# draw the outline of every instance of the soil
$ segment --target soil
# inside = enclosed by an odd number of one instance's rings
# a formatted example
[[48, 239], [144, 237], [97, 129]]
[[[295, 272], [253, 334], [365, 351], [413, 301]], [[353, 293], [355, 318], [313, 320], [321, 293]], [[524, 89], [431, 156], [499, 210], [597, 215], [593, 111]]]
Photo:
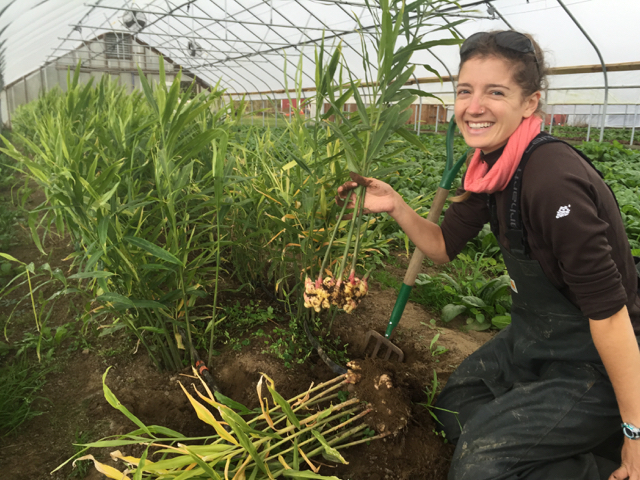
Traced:
[[[462, 360], [491, 337], [489, 332], [464, 333], [449, 324], [447, 329], [431, 322], [439, 316], [420, 305], [408, 303], [392, 340], [406, 355], [402, 363], [364, 357], [364, 336], [371, 329], [383, 332], [396, 299], [396, 292], [373, 281], [370, 286], [370, 292], [354, 313], [337, 316], [330, 335], [347, 344], [347, 356], [356, 363], [351, 364], [361, 381], [349, 388], [350, 394], [371, 403], [373, 410], [364, 420], [378, 433], [390, 432], [390, 436], [341, 451], [349, 465], [322, 467], [320, 473], [350, 480], [442, 480], [446, 478], [453, 449], [434, 433], [434, 421], [424, 404], [428, 400], [425, 388], [433, 382], [435, 370], [440, 389], [450, 374]], [[210, 428], [198, 419], [178, 383], [190, 384], [190, 371], [174, 372], [158, 371], [145, 352], [120, 332], [103, 337], [91, 336], [83, 343], [78, 342], [81, 333], [77, 333], [57, 349], [54, 370], [48, 375], [36, 406], [45, 412], [21, 426], [19, 432], [0, 439], [0, 469], [3, 480], [87, 478], [95, 480], [105, 478], [91, 467], [73, 470], [68, 463], [54, 473], [50, 473], [77, 452], [72, 444], [98, 440], [106, 436], [128, 433], [137, 427], [108, 404], [103, 395], [102, 376], [110, 366], [106, 382], [120, 402], [147, 425], [161, 425], [191, 436], [212, 435]], [[287, 368], [281, 360], [263, 351], [258, 339], [238, 351], [224, 348], [209, 368], [222, 393], [250, 408], [258, 406], [256, 386], [262, 371], [274, 380], [276, 388], [283, 397], [290, 398], [306, 391], [312, 382], [318, 384], [336, 376], [315, 352], [303, 363]], [[46, 245], [49, 256], [42, 256], [22, 232], [19, 245], [7, 252], [21, 259], [61, 266], [70, 264], [62, 260], [73, 250], [67, 241], [52, 238]], [[69, 300], [59, 306], [49, 325], [54, 326], [74, 321], [79, 306]], [[8, 329], [9, 341], [15, 341], [32, 326], [27, 315], [22, 323], [18, 320]], [[403, 255], [396, 254], [395, 266], [387, 269], [401, 280], [407, 261]], [[439, 332], [437, 344], [449, 349], [444, 354], [433, 356], [430, 341]], [[106, 463], [107, 452], [93, 453]], [[1, 305], [0, 312], [6, 319], [7, 307]], [[287, 324], [286, 319], [282, 318], [283, 329]]]

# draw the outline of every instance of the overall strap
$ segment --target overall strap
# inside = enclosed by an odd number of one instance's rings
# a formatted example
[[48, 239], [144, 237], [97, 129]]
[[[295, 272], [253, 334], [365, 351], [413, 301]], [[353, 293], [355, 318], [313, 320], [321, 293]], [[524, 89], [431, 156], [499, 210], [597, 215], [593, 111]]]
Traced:
[[[534, 150], [540, 146], [545, 144], [558, 142], [567, 145], [573, 150], [604, 179], [603, 175], [593, 164], [590, 158], [582, 152], [571, 145], [545, 132], [541, 132], [530, 143], [524, 153], [514, 175], [506, 189], [511, 194], [507, 200], [507, 230], [505, 234], [512, 254], [521, 259], [529, 259], [529, 246], [526, 239], [526, 231], [522, 223], [521, 212], [522, 178], [526, 164]], [[499, 224], [497, 216], [497, 208], [494, 195], [490, 193], [488, 201], [491, 221], [491, 229], [499, 240]], [[607, 183], [607, 186], [619, 208], [617, 200], [611, 188]]]
[[[526, 232], [522, 223], [521, 212], [522, 179], [524, 170], [531, 155], [539, 146], [549, 143], [553, 143], [557, 142], [566, 143], [545, 132], [540, 132], [530, 143], [527, 147], [513, 176], [506, 189], [510, 194], [507, 200], [507, 228], [505, 235], [509, 243], [509, 247], [512, 254], [516, 257], [522, 259], [530, 259], [529, 255], [529, 247], [526, 238]], [[499, 239], [499, 226], [495, 196], [490, 193], [488, 201], [491, 228], [495, 236]], [[602, 175], [593, 165], [589, 158], [578, 150], [574, 149], [577, 153], [589, 163], [598, 173], [602, 178]]]

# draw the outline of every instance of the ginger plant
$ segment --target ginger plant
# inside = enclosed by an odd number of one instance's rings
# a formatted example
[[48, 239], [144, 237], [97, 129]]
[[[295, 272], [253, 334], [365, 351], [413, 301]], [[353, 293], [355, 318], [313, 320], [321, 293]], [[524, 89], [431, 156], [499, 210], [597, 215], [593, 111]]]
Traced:
[[[346, 61], [342, 60], [342, 66], [349, 73], [350, 83], [334, 87], [328, 74], [334, 72], [341, 57], [341, 48], [336, 49], [326, 70], [322, 66], [324, 42], [317, 56], [316, 75], [317, 83], [316, 106], [327, 102], [331, 108], [320, 118], [327, 123], [340, 146], [349, 170], [363, 176], [382, 176], [384, 171], [376, 168], [380, 162], [398, 155], [410, 144], [425, 150], [418, 137], [405, 127], [413, 113], [412, 106], [418, 97], [434, 97], [434, 95], [416, 88], [403, 88], [414, 75], [415, 67], [410, 61], [414, 53], [441, 45], [456, 45], [462, 42], [453, 29], [460, 21], [448, 25], [453, 38], [424, 41], [430, 19], [440, 16], [439, 10], [443, 7], [458, 4], [449, 0], [428, 1], [418, 0], [406, 5], [404, 0], [380, 0], [375, 6], [367, 0], [367, 6], [374, 21], [373, 47], [376, 53], [375, 65], [371, 64], [368, 44], [361, 24], [362, 58], [364, 81], [356, 80]], [[345, 213], [346, 202], [339, 216], [327, 247], [325, 256], [315, 281], [308, 276], [305, 280], [304, 306], [317, 312], [336, 306], [351, 314], [368, 292], [367, 274], [362, 278], [356, 277], [356, 267], [360, 252], [361, 240], [366, 230], [363, 226], [365, 191], [363, 187], [356, 187], [354, 209], [341, 260], [337, 270], [323, 278], [331, 249]], [[352, 96], [358, 109], [351, 114], [343, 111], [344, 103]], [[393, 147], [391, 152], [384, 149], [392, 144], [394, 134], [406, 140]], [[350, 254], [352, 259], [350, 269], [346, 274], [346, 265]], [[437, 74], [430, 66], [424, 66], [428, 70]], [[433, 31], [443, 29], [437, 26]]]
[[[387, 431], [371, 438], [363, 419], [373, 408], [356, 398], [342, 401], [339, 392], [351, 381], [345, 374], [313, 387], [287, 401], [276, 391], [273, 380], [264, 374], [256, 386], [261, 408], [252, 410], [218, 393], [214, 395], [201, 378], [206, 394], [197, 391], [194, 396], [180, 384], [200, 420], [210, 426], [215, 433], [209, 437], [188, 438], [175, 431], [159, 426], [146, 426], [120, 402], [106, 384], [107, 369], [103, 377], [103, 387], [106, 400], [136, 424], [139, 429], [128, 434], [80, 445], [84, 448], [78, 455], [59, 466], [56, 470], [71, 461], [91, 460], [98, 471], [111, 479], [130, 480], [138, 478], [167, 480], [189, 478], [272, 480], [281, 477], [338, 480], [336, 476], [326, 476], [319, 473], [321, 464], [314, 459], [319, 456], [334, 463], [347, 463], [338, 450], [390, 435]], [[123, 470], [99, 461], [86, 451], [93, 448], [121, 448], [133, 446], [143, 447], [142, 456], [134, 457], [115, 450], [110, 453], [112, 461], [125, 466]], [[194, 375], [199, 377], [194, 368]]]

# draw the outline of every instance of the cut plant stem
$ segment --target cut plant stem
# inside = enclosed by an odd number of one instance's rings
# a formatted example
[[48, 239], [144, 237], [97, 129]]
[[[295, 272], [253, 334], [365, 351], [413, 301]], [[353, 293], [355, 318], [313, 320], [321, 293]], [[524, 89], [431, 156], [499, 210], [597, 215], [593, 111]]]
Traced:
[[332, 325], [336, 317], [338, 310], [338, 308], [334, 308], [334, 309], [329, 325], [327, 333], [327, 335], [329, 335], [331, 331], [332, 327]]
[[[324, 418], [314, 423], [313, 420], [317, 419], [324, 411], [318, 413], [300, 422], [305, 425], [312, 423], [312, 425], [301, 429], [294, 433], [285, 437], [280, 441], [272, 445], [270, 443], [260, 454], [265, 454], [288, 442], [306, 433], [330, 422], [361, 410], [362, 406], [357, 405], [353, 408], [343, 411], [343, 405], [357, 403], [361, 401], [357, 399], [353, 399], [334, 407], [328, 408], [338, 413]], [[364, 424], [340, 434], [331, 440], [327, 439], [327, 442], [331, 444], [332, 440], [337, 442], [352, 435], [358, 431], [368, 427]], [[337, 427], [330, 429], [334, 430], [339, 427], [346, 425], [357, 419], [362, 417], [362, 415], [355, 415]], [[271, 439], [268, 438], [262, 438], [251, 443], [257, 448]], [[294, 430], [295, 426], [291, 425], [286, 428], [278, 432], [281, 436]], [[239, 453], [237, 448], [235, 450], [226, 454], [223, 458], [232, 458]], [[297, 444], [301, 447], [315, 440], [311, 438]], [[290, 447], [278, 453], [283, 456], [294, 448]], [[323, 450], [321, 446], [320, 449], [312, 451], [308, 456], [315, 455]], [[366, 413], [369, 413], [370, 409], [365, 409]]]
[[333, 243], [341, 222], [345, 212], [348, 201], [348, 199], [345, 199], [342, 208], [331, 236], [328, 243], [326, 252], [323, 261], [321, 265], [319, 274], [317, 278], [321, 281], [324, 274], [324, 268], [325, 270], [330, 255], [331, 249]]
[[355, 217], [356, 223], [356, 239], [354, 249], [354, 253], [352, 262], [351, 266], [350, 277], [353, 273], [355, 276], [355, 271], [361, 240], [361, 236], [360, 232], [362, 221], [363, 214], [362, 209], [364, 202], [366, 193], [366, 189], [362, 187], [358, 187], [361, 189], [361, 201], [356, 211]]
[[[309, 400], [310, 401], [316, 398], [320, 397], [326, 393], [338, 388], [345, 383], [346, 373], [333, 378], [306, 391], [288, 400], [287, 403], [291, 404], [293, 402], [305, 396], [309, 393], [317, 391], [334, 384], [340, 382], [339, 384], [321, 393], [315, 397]], [[272, 412], [279, 410], [281, 407], [277, 405], [269, 411]], [[253, 421], [264, 419], [264, 414], [259, 415], [261, 416], [256, 417]]]
[[375, 436], [369, 437], [364, 438], [356, 441], [341, 445], [334, 447], [337, 449], [341, 449], [346, 448], [360, 444], [368, 442], [379, 439], [382, 439], [392, 434], [392, 432], [387, 432], [385, 433], [379, 434]]
[[[365, 197], [362, 195], [363, 187], [360, 186], [356, 188], [356, 195], [355, 212], [353, 217], [351, 223], [344, 251], [343, 257], [341, 263], [340, 268], [336, 276], [338, 285], [341, 283], [343, 274], [345, 269], [348, 253], [350, 247], [354, 229], [357, 219], [361, 214], [361, 201]], [[354, 258], [357, 257], [357, 251], [354, 251]]]

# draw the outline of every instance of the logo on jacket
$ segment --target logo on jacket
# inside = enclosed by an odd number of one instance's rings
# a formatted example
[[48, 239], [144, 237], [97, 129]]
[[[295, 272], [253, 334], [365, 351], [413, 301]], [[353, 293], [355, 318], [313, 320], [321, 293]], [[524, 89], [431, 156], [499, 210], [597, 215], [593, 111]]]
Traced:
[[556, 218], [560, 218], [565, 217], [570, 214], [570, 209], [571, 205], [566, 205], [568, 206], [561, 206], [558, 210], [556, 214]]

